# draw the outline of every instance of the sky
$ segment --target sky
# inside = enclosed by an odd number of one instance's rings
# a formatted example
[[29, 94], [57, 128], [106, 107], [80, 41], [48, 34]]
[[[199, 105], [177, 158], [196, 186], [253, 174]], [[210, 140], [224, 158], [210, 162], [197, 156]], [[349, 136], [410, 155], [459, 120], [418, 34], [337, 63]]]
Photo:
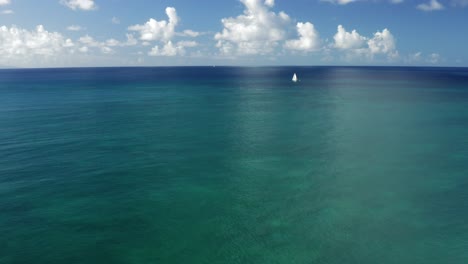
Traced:
[[0, 0], [0, 67], [75, 67], [110, 66], [167, 66], [220, 65], [258, 66], [267, 65], [324, 65], [453, 66], [468, 67], [468, 0], [221, 0], [14, 0]]

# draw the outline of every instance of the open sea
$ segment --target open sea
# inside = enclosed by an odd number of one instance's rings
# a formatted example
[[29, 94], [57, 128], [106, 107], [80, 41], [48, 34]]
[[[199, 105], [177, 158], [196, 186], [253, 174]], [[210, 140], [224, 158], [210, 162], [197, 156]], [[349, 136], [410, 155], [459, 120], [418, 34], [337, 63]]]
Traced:
[[[388, 264], [468, 264], [468, 68], [342, 67], [160, 67], [152, 68], [0, 69], [0, 264], [48, 264], [109, 263], [126, 264], [173, 263]], [[290, 82], [294, 72], [298, 74], [299, 83]]]

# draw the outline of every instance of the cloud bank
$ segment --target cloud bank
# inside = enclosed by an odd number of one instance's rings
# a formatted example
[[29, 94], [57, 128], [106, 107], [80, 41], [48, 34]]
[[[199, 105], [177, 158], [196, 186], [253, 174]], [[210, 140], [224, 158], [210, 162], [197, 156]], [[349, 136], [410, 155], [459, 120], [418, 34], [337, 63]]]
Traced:
[[39, 62], [46, 63], [56, 59], [59, 56], [71, 51], [70, 48], [74, 46], [74, 42], [70, 39], [57, 32], [48, 32], [41, 24], [34, 30], [29, 31], [15, 26], [9, 27], [4, 26], [0, 27], [0, 64], [5, 65], [27, 65]]
[[[311, 53], [326, 57], [327, 61], [380, 62], [417, 61], [418, 53], [413, 54], [415, 58], [411, 61], [409, 55], [400, 57], [395, 37], [389, 29], [376, 29], [371, 36], [362, 35], [356, 30], [347, 31], [343, 25], [338, 25], [336, 33], [328, 38], [322, 39], [319, 31], [311, 21], [297, 22], [283, 11], [274, 11], [275, 0], [239, 0], [244, 8], [242, 13], [232, 17], [228, 17], [220, 19], [221, 31], [213, 33], [196, 31], [189, 29], [178, 29], [181, 20], [174, 7], [167, 7], [165, 11], [166, 19], [149, 18], [145, 23], [131, 25], [127, 27], [126, 39], [120, 40], [113, 38], [99, 40], [87, 34], [72, 40], [61, 33], [48, 31], [41, 24], [32, 30], [25, 29], [15, 26], [0, 28], [0, 64], [16, 66], [55, 63], [77, 54], [106, 56], [125, 51], [125, 56], [163, 56], [167, 57], [182, 56], [194, 57], [201, 56], [225, 59], [259, 56], [259, 58], [277, 58], [288, 55], [305, 55]], [[74, 10], [94, 10], [98, 7], [93, 0], [62, 0], [59, 2]], [[424, 0], [429, 2], [420, 5], [420, 9], [426, 11], [438, 10], [438, 0]], [[86, 29], [78, 25], [71, 25], [66, 28], [69, 34], [75, 35]], [[429, 63], [437, 63], [441, 61], [439, 53], [432, 53], [431, 57], [421, 61]], [[327, 2], [343, 5], [355, 2], [347, 0], [339, 1], [328, 0]], [[193, 38], [210, 39], [208, 34], [212, 34], [211, 42], [201, 44]], [[453, 0], [453, 5], [468, 5], [468, 0]], [[384, 0], [397, 4], [403, 0]], [[10, 0], [0, 0], [0, 3], [9, 4]], [[112, 23], [121, 22], [113, 16]]]

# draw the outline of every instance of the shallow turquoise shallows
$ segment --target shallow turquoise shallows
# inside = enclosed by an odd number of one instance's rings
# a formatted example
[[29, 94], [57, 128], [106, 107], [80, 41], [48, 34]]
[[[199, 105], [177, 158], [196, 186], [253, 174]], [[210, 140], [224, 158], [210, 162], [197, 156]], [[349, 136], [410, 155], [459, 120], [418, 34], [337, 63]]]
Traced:
[[[468, 68], [315, 67], [175, 67], [169, 68], [0, 69], [0, 264], [165, 263], [353, 264], [468, 264]], [[290, 81], [295, 72], [299, 82]]]

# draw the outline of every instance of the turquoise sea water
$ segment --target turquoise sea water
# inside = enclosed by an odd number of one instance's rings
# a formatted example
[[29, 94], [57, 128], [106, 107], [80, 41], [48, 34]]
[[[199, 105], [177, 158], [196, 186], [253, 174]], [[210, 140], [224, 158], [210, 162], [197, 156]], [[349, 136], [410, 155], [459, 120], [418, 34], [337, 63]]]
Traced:
[[[245, 68], [221, 67], [183, 67], [179, 68], [115, 68], [85, 69], [0, 70], [0, 263], [263, 263], [458, 264], [468, 263], [468, 68], [281, 67]], [[290, 82], [293, 72], [298, 74], [300, 83]]]

